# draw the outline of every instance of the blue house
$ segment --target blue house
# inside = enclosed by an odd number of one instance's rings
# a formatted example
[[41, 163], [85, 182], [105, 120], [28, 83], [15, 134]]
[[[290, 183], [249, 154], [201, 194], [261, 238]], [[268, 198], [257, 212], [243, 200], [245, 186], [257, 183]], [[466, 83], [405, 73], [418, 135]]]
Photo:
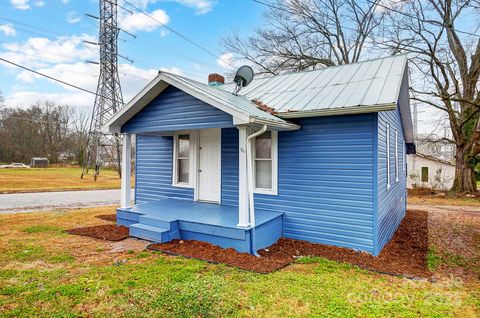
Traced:
[[[414, 152], [412, 125], [409, 106], [407, 57], [401, 55], [318, 70], [258, 78], [234, 95], [234, 84], [223, 84], [215, 74], [215, 82], [208, 85], [180, 76], [162, 72], [109, 121], [104, 128], [106, 132], [123, 134], [122, 206], [117, 210], [117, 223], [129, 227], [131, 236], [164, 243], [174, 239], [192, 239], [210, 242], [225, 248], [232, 247], [239, 251], [253, 253], [274, 243], [281, 237], [339, 246], [368, 252], [377, 255], [391, 238], [406, 212], [406, 153]], [[134, 206], [130, 204], [130, 161], [132, 133], [136, 140]]]

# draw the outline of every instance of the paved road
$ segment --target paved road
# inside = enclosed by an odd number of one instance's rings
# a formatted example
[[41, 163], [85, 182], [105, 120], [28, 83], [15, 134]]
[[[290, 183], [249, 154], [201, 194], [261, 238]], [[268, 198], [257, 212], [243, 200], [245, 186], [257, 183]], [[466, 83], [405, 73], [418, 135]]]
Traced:
[[117, 189], [113, 190], [99, 190], [77, 191], [51, 192], [28, 193], [8, 194], [0, 194], [0, 214], [22, 212], [29, 212], [41, 210], [46, 210], [56, 208], [64, 208], [87, 207], [119, 204], [120, 198], [120, 190]]

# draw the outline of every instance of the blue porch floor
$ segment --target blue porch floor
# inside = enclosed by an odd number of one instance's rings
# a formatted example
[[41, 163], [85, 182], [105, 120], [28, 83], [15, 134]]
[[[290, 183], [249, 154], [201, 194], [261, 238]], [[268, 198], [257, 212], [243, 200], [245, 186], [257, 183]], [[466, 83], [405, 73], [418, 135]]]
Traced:
[[129, 208], [117, 208], [117, 223], [129, 227], [131, 236], [161, 243], [167, 242], [173, 239], [197, 240], [209, 242], [225, 248], [234, 248], [241, 252], [253, 252], [252, 248], [256, 250], [269, 246], [277, 241], [282, 235], [282, 214], [268, 211], [255, 210], [256, 220], [255, 230], [238, 227], [238, 207], [215, 204], [196, 202], [185, 200], [167, 198], [160, 200], [136, 205]]

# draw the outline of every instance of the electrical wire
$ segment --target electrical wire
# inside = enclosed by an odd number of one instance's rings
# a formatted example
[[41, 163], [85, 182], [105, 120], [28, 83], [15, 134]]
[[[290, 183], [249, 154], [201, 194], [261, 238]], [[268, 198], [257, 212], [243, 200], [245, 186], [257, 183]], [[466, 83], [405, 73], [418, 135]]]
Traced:
[[[370, 0], [365, 0], [368, 2], [372, 4], [378, 5], [378, 6], [395, 13], [414, 19], [418, 20], [422, 22], [438, 26], [447, 27], [444, 23], [437, 21], [421, 19], [420, 18], [404, 12], [392, 8], [384, 5], [379, 2], [378, 3], [374, 3]], [[459, 33], [460, 33], [480, 38], [480, 35], [471, 32], [465, 31], [455, 28], [454, 30]], [[255, 1], [257, 0], [252, 0]]]
[[25, 66], [21, 65], [9, 60], [0, 57], [0, 61], [10, 64], [17, 67], [36, 74], [40, 76], [44, 77], [62, 84], [85, 92], [93, 95], [102, 97], [102, 96], [92, 91], [81, 87], [74, 84], [69, 83], [51, 76], [45, 74], [37, 71]]
[[183, 39], [193, 45], [210, 55], [215, 58], [222, 61], [228, 65], [232, 67], [236, 67], [231, 63], [221, 58], [211, 51], [192, 40], [186, 36], [165, 24], [161, 22], [147, 12], [139, 8], [128, 1], [124, 0], [124, 2], [133, 8], [137, 11], [143, 14], [159, 24], [160, 25]]

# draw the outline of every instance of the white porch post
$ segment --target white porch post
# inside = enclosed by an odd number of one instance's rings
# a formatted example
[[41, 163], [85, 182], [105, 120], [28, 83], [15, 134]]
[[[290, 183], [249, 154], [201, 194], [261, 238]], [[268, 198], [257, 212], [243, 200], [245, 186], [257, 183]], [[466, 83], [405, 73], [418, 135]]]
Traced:
[[239, 197], [239, 201], [238, 205], [239, 211], [239, 222], [237, 226], [244, 227], [248, 227], [249, 225], [248, 195], [247, 170], [247, 157], [246, 150], [247, 128], [245, 127], [238, 127], [239, 133]]
[[122, 158], [121, 187], [121, 208], [129, 207], [131, 204], [131, 134], [126, 132], [123, 136]]

